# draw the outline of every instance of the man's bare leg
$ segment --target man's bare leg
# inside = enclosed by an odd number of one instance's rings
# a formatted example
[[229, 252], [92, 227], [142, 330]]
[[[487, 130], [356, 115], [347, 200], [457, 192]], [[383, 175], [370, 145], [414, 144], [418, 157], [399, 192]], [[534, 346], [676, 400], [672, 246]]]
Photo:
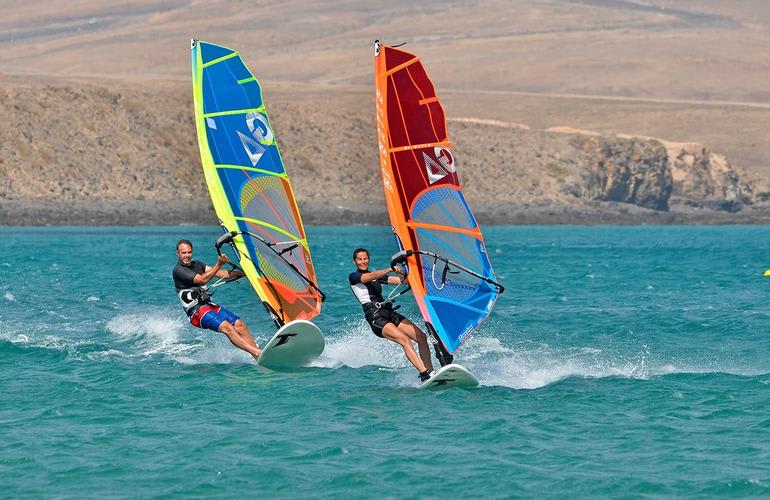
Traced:
[[401, 345], [408, 359], [418, 371], [419, 373], [423, 373], [427, 369], [415, 351], [410, 338], [406, 333], [401, 330], [392, 323], [387, 323], [383, 329], [383, 337], [400, 345]]
[[239, 335], [247, 342], [255, 348], [258, 348], [258, 345], [257, 345], [244, 322], [238, 318], [234, 324], [234, 326]]
[[262, 351], [255, 346], [251, 344], [243, 338], [236, 329], [235, 326], [227, 321], [224, 321], [220, 324], [219, 331], [226, 335], [233, 345], [249, 353], [257, 360]]

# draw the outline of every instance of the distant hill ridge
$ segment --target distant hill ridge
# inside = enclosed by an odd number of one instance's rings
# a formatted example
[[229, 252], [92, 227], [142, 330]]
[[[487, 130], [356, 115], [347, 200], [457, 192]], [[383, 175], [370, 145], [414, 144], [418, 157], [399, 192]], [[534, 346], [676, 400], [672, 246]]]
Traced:
[[[192, 115], [191, 89], [180, 82], [133, 88], [106, 84], [30, 83], [8, 80], [0, 89], [0, 114], [5, 118], [0, 133], [0, 224], [149, 223], [213, 222], [213, 216], [201, 171]], [[506, 223], [529, 222], [723, 222], [743, 218], [763, 220], [768, 191], [764, 182], [731, 165], [728, 159], [699, 144], [668, 142], [646, 137], [603, 136], [593, 132], [560, 127], [544, 130], [530, 129], [529, 125], [469, 117], [453, 117], [449, 114], [449, 132], [455, 146], [459, 174], [469, 201], [482, 222]], [[371, 93], [315, 92], [283, 88], [269, 92], [267, 106], [295, 192], [309, 223], [386, 222], [385, 207], [376, 159]]]

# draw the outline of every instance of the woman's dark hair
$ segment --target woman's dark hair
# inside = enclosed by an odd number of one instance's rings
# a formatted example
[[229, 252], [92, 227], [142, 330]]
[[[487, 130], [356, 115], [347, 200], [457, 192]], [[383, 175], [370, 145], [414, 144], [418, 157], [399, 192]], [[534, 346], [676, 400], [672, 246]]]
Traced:
[[365, 252], [367, 255], [368, 258], [370, 255], [368, 250], [364, 248], [358, 247], [360, 248], [356, 248], [353, 253], [353, 260], [355, 260], [356, 256], [361, 252]]
[[185, 239], [181, 239], [177, 242], [176, 247], [177, 252], [179, 247], [182, 244], [186, 244], [190, 246], [192, 251], [193, 246], [191, 242], [189, 240]]

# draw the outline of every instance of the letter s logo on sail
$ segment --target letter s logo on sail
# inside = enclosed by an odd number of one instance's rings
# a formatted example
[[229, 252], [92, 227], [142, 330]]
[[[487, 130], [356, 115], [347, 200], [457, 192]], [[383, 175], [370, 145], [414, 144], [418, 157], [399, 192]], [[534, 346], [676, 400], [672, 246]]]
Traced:
[[436, 146], [434, 149], [435, 159], [430, 156], [424, 151], [422, 152], [426, 170], [430, 185], [442, 179], [450, 173], [456, 172], [455, 161], [454, 157], [450, 149], [442, 146]]
[[266, 116], [260, 113], [251, 112], [246, 115], [246, 123], [252, 137], [246, 135], [239, 131], [237, 132], [243, 146], [253, 166], [256, 166], [259, 161], [266, 150], [265, 146], [273, 145], [274, 139], [274, 134], [269, 124]]

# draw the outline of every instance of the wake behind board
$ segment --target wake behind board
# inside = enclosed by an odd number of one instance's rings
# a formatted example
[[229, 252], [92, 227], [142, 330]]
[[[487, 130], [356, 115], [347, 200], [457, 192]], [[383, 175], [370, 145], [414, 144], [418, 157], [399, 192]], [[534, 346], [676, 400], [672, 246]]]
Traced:
[[441, 390], [451, 388], [466, 388], [479, 386], [479, 382], [471, 372], [461, 365], [457, 364], [448, 364], [436, 371], [434, 375], [420, 386], [420, 389], [437, 390]]
[[286, 324], [278, 330], [264, 348], [257, 362], [258, 366], [274, 370], [297, 368], [306, 365], [318, 357], [323, 352], [325, 343], [321, 331], [314, 323], [304, 320], [295, 320]]

